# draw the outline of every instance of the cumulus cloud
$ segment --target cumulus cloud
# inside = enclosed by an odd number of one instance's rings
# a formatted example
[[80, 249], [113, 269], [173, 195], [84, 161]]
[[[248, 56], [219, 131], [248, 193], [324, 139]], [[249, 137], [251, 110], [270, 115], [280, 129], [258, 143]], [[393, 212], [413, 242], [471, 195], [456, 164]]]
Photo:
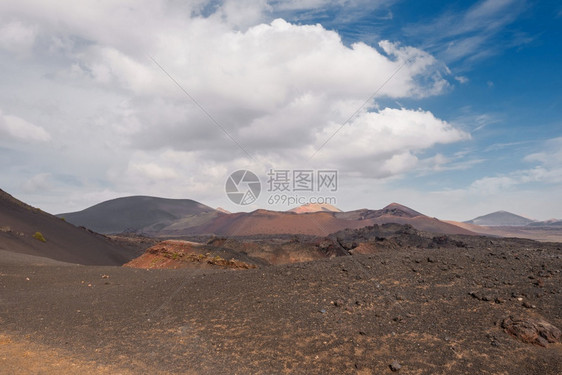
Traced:
[[41, 127], [33, 124], [19, 117], [11, 115], [4, 115], [0, 109], [0, 134], [5, 136], [5, 137], [20, 141], [29, 142], [45, 142], [51, 140], [51, 137], [47, 131]]
[[[168, 77], [167, 72], [203, 106], [247, 149], [258, 152], [271, 149], [305, 147], [314, 141], [314, 129], [327, 127], [331, 121], [342, 121], [379, 88], [376, 97], [404, 98], [436, 95], [444, 91], [449, 84], [442, 76], [443, 68], [431, 55], [418, 49], [385, 41], [379, 43], [382, 52], [361, 42], [346, 47], [338, 34], [319, 25], [295, 25], [281, 19], [253, 26], [244, 31], [232, 30], [213, 17], [192, 19], [185, 24], [190, 41], [181, 43], [178, 39], [186, 34], [186, 30], [156, 30], [157, 39], [174, 42], [149, 46], [156, 52], [154, 57], [167, 73], [162, 72], [146, 55], [139, 58], [113, 46], [88, 45], [76, 53], [74, 62], [68, 69], [112, 90], [127, 90], [134, 99], [130, 114], [140, 126], [132, 136], [139, 147], [172, 147], [179, 150], [215, 149], [218, 143], [225, 140], [215, 126]], [[235, 145], [221, 144], [231, 151]]]
[[246, 29], [246, 28], [262, 21], [264, 16], [264, 12], [272, 10], [272, 7], [268, 4], [267, 0], [225, 0], [218, 8], [216, 15], [221, 18], [227, 23], [235, 28], [242, 29]]
[[[16, 140], [53, 141], [50, 154], [26, 149], [28, 159], [40, 160], [56, 173], [75, 173], [84, 183], [83, 190], [94, 191], [148, 194], [197, 198], [221, 195], [224, 178], [229, 172], [244, 167], [261, 171], [271, 166], [301, 167], [329, 136], [356, 111], [366, 105], [310, 162], [318, 166], [336, 166], [351, 174], [380, 178], [402, 175], [420, 166], [429, 169], [433, 163], [445, 169], [448, 159], [428, 156], [433, 146], [471, 139], [468, 133], [424, 110], [380, 108], [384, 99], [421, 98], [442, 94], [449, 89], [447, 67], [426, 51], [394, 41], [345, 44], [338, 33], [318, 24], [297, 24], [275, 16], [281, 11], [311, 9], [313, 3], [262, 1], [249, 3], [231, 0], [179, 2], [152, 0], [101, 1], [86, 7], [71, 0], [22, 0], [0, 2], [0, 13], [15, 21], [14, 33], [29, 52], [24, 66], [8, 55], [1, 55], [14, 80], [7, 82], [0, 94], [0, 105], [33, 120], [49, 121], [48, 130], [13, 115], [0, 115], [0, 133]], [[322, 0], [321, 5], [358, 7], [365, 1]], [[220, 126], [253, 156], [251, 160], [225, 135]], [[196, 105], [182, 89], [197, 101]]]
[[[446, 144], [470, 139], [470, 135], [446, 122], [435, 117], [431, 112], [420, 110], [396, 109], [386, 108], [377, 112], [371, 112], [363, 113], [348, 125], [333, 124], [317, 134], [316, 149], [320, 148], [325, 140], [335, 133], [334, 139], [316, 153], [321, 161], [347, 168], [361, 168], [363, 173], [371, 177], [386, 177], [406, 172], [415, 168], [419, 161], [415, 154], [438, 144]], [[439, 163], [439, 158], [434, 161]]]

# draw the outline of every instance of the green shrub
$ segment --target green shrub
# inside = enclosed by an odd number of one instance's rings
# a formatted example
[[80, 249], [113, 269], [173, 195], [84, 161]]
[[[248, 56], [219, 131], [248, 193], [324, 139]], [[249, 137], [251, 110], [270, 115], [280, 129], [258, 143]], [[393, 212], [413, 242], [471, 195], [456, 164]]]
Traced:
[[34, 238], [42, 242], [46, 242], [46, 240], [42, 234], [41, 232], [37, 232], [33, 235], [33, 239]]

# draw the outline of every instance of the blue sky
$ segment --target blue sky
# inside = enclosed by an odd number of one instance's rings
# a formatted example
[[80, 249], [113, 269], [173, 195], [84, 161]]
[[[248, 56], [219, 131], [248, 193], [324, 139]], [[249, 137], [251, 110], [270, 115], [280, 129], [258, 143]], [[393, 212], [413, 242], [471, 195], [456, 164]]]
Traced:
[[[477, 170], [452, 174], [448, 177], [452, 187], [461, 187], [480, 175], [512, 172], [527, 166], [521, 157], [542, 148], [545, 141], [562, 136], [562, 74], [558, 74], [562, 59], [562, 5], [556, 2], [494, 1], [419, 2], [397, 1], [383, 7], [364, 12], [353, 12], [349, 22], [342, 23], [341, 8], [328, 13], [327, 17], [309, 18], [311, 22], [319, 21], [338, 31], [346, 43], [350, 44], [358, 41], [387, 39], [420, 48], [433, 54], [449, 68], [453, 77], [462, 77], [445, 94], [419, 99], [386, 100], [389, 106], [421, 107], [448, 121], [458, 123], [469, 130], [474, 138], [465, 146], [475, 160], [487, 160], [478, 164]], [[454, 53], [450, 51], [459, 45], [467, 45]], [[480, 16], [470, 18], [471, 12]], [[493, 8], [485, 13], [486, 6]]]
[[[284, 210], [292, 207], [268, 204], [266, 191], [252, 206], [236, 206], [224, 194], [224, 184], [230, 172], [250, 168], [265, 181], [268, 169], [338, 169], [337, 206], [343, 209], [378, 208], [395, 201], [442, 219], [465, 220], [500, 209], [539, 219], [562, 218], [562, 73], [562, 6], [556, 2], [512, 0], [464, 1], [311, 0], [299, 1], [235, 0], [175, 2], [165, 0], [89, 2], [23, 0], [0, 3], [0, 106], [0, 188], [29, 203], [54, 213], [78, 210], [110, 198], [138, 194], [191, 199], [233, 211], [266, 208]], [[171, 77], [197, 101], [197, 105], [172, 81]]]

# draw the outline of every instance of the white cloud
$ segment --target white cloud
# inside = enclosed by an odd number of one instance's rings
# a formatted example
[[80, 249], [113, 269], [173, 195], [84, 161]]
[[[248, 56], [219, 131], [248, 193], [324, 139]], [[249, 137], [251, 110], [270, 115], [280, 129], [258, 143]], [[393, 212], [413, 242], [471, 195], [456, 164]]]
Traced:
[[527, 155], [522, 158], [526, 162], [536, 164], [532, 167], [527, 169], [520, 169], [504, 175], [489, 176], [478, 179], [471, 184], [470, 189], [476, 193], [489, 194], [494, 194], [520, 187], [530, 183], [562, 184], [562, 137], [549, 139], [541, 145], [543, 151]]
[[21, 56], [27, 56], [30, 52], [35, 42], [37, 31], [35, 27], [26, 25], [19, 21], [12, 21], [4, 24], [0, 24], [0, 50], [3, 49]]
[[[562, 189], [562, 138], [558, 137], [535, 145], [536, 149], [541, 151], [520, 157], [530, 164], [529, 168], [515, 170], [509, 173], [495, 174], [476, 178], [465, 187], [457, 188], [443, 188], [439, 179], [434, 188], [429, 191], [421, 191], [409, 183], [404, 186], [383, 189], [375, 194], [385, 201], [396, 200], [396, 197], [404, 197], [404, 203], [408, 205], [408, 199], [412, 206], [422, 212], [431, 216], [437, 216], [441, 219], [466, 220], [499, 210], [504, 210], [541, 220], [545, 220], [555, 217], [561, 219], [562, 203], [560, 196]], [[519, 161], [513, 160], [514, 164]]]
[[155, 180], [164, 180], [173, 179], [179, 176], [173, 168], [160, 166], [156, 163], [152, 162], [150, 163], [131, 163], [127, 171], [133, 178], [138, 177], [141, 179], [148, 180], [148, 182]]
[[273, 1], [272, 4], [275, 9], [282, 10], [316, 10], [337, 7], [358, 8], [365, 7], [366, 4], [377, 6], [381, 6], [386, 3], [390, 3], [392, 1], [379, 0], [375, 1], [371, 0], [284, 0], [280, 1]]
[[262, 21], [264, 12], [272, 9], [266, 0], [225, 0], [219, 8], [217, 15], [222, 17], [227, 23], [239, 29], [245, 29]]
[[22, 186], [23, 191], [27, 193], [44, 193], [50, 190], [53, 186], [51, 179], [51, 175], [48, 173], [42, 173], [35, 175], [23, 183]]
[[0, 109], [0, 135], [16, 140], [28, 142], [45, 142], [51, 140], [51, 136], [41, 127], [33, 124], [19, 117], [11, 115], [4, 115]]
[[470, 189], [475, 192], [479, 194], [487, 195], [499, 193], [508, 190], [514, 186], [518, 183], [514, 178], [506, 176], [499, 176], [497, 177], [486, 177], [479, 179], [475, 181], [470, 185]]
[[468, 152], [457, 152], [451, 158], [439, 153], [433, 156], [420, 160], [419, 164], [416, 168], [416, 172], [421, 175], [426, 175], [444, 171], [467, 170], [486, 161], [483, 159], [464, 159]]
[[337, 165], [341, 168], [359, 170], [369, 177], [386, 177], [412, 170], [417, 165], [418, 161], [414, 154], [430, 148], [438, 144], [446, 144], [470, 139], [470, 135], [437, 118], [430, 112], [419, 110], [395, 109], [386, 108], [377, 112], [363, 113], [348, 125], [333, 124], [317, 133], [315, 148], [317, 149], [333, 134], [337, 132], [333, 139], [320, 150], [315, 158], [322, 162]]
[[455, 118], [451, 121], [457, 126], [467, 129], [471, 129], [471, 133], [475, 133], [491, 125], [502, 123], [505, 119], [504, 120], [505, 115], [501, 114], [491, 113], [473, 113], [470, 107], [460, 109], [462, 114]]
[[[0, 132], [11, 139], [53, 142], [49, 150], [18, 149], [24, 156], [12, 170], [19, 187], [26, 181], [16, 170], [29, 169], [29, 174], [40, 174], [47, 167], [61, 192], [66, 187], [57, 176], [66, 173], [80, 180], [80, 193], [71, 193], [76, 186], [66, 186], [75, 206], [82, 191], [89, 199], [138, 193], [206, 200], [223, 195], [225, 175], [239, 168], [249, 168], [260, 173], [271, 167], [282, 165], [296, 168], [307, 162], [316, 148], [376, 92], [364, 110], [340, 131], [310, 163], [337, 166], [347, 173], [377, 178], [399, 176], [421, 167], [430, 170], [432, 166], [447, 167], [447, 159], [425, 155], [436, 145], [468, 140], [471, 136], [427, 111], [378, 107], [380, 99], [419, 98], [440, 94], [448, 90], [448, 68], [424, 50], [395, 42], [381, 41], [373, 47], [364, 43], [344, 45], [339, 34], [320, 25], [298, 24], [271, 18], [283, 3], [260, 1], [256, 7], [232, 0], [220, 2], [194, 1], [187, 4], [158, 0], [100, 1], [86, 7], [74, 1], [24, 0], [0, 2], [0, 13], [35, 31], [24, 65], [9, 55], [1, 56], [10, 73], [3, 77], [0, 106], [47, 125], [49, 131], [15, 116], [0, 116]], [[254, 157], [249, 161], [233, 142], [150, 60], [151, 56], [191, 95]], [[359, 8], [365, 1], [332, 1], [322, 1], [323, 5]]]
[[478, 178], [464, 188], [450, 189], [444, 189], [440, 186], [429, 192], [423, 192], [409, 185], [402, 187], [377, 191], [376, 195], [387, 201], [394, 200], [395, 197], [404, 197], [404, 203], [408, 205], [407, 198], [413, 207], [431, 216], [437, 216], [442, 219], [465, 220], [499, 210], [504, 210], [541, 220], [553, 218], [562, 219], [562, 200], [559, 195], [562, 190], [562, 138], [554, 138], [535, 146], [542, 151], [521, 157], [530, 164], [529, 168], [516, 170], [509, 173], [491, 175]]
[[[189, 43], [158, 46], [155, 58], [172, 76], [238, 139], [251, 151], [266, 148], [293, 148], [305, 145], [313, 140], [313, 129], [326, 127], [331, 121], [342, 121], [359, 107], [361, 103], [378, 89], [377, 97], [421, 97], [439, 94], [447, 88], [448, 82], [441, 77], [442, 68], [432, 56], [418, 49], [384, 41], [379, 44], [388, 56], [365, 44], [358, 43], [348, 47], [343, 45], [338, 34], [319, 25], [295, 25], [279, 19], [267, 24], [256, 25], [243, 32], [230, 30], [213, 18], [195, 20], [185, 25], [189, 30]], [[92, 45], [76, 54], [76, 60], [69, 68], [75, 76], [76, 72], [111, 90], [125, 90], [138, 98], [145, 98], [136, 105], [131, 114], [139, 125], [135, 139], [145, 147], [171, 147], [190, 151], [192, 147], [214, 149], [220, 132], [166, 75], [145, 56], [141, 60], [113, 47]], [[169, 35], [170, 30], [165, 29], [161, 40], [177, 40], [185, 31]], [[345, 107], [346, 111], [332, 110]]]
[[468, 82], [470, 80], [467, 77], [463, 76], [456, 76], [453, 78], [459, 82], [459, 83], [464, 84]]
[[383, 161], [381, 168], [381, 172], [391, 175], [397, 175], [412, 170], [418, 163], [418, 158], [409, 152], [405, 152], [398, 154], [394, 154], [388, 159]]

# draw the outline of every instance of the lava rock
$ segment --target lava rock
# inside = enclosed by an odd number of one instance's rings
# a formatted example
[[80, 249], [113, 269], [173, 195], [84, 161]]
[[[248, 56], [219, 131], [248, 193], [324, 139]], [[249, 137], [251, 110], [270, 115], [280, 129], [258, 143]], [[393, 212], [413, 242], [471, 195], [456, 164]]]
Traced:
[[401, 368], [402, 367], [395, 359], [389, 366], [392, 372], [398, 372]]
[[549, 343], [555, 343], [559, 341], [562, 333], [557, 327], [541, 319], [523, 318], [515, 318], [510, 316], [509, 318], [504, 319], [501, 325], [505, 332], [522, 341], [522, 342], [534, 344], [545, 347]]

